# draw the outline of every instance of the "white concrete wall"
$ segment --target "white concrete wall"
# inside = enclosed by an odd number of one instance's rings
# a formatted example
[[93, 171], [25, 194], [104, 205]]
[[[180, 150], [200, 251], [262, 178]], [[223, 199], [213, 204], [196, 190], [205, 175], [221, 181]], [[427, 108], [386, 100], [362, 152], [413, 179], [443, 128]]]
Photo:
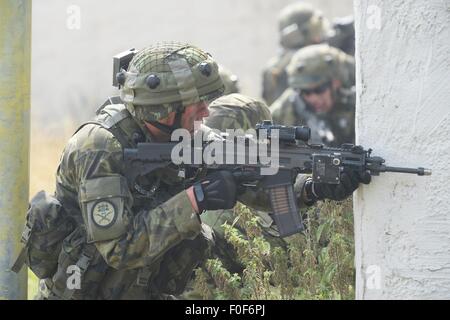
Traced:
[[[96, 106], [102, 103], [106, 96], [112, 93], [112, 56], [131, 47], [141, 48], [159, 41], [184, 41], [192, 43], [208, 51], [221, 63], [239, 76], [243, 90], [250, 95], [259, 96], [261, 91], [261, 72], [269, 58], [277, 54], [278, 46], [277, 14], [283, 7], [295, 0], [191, 0], [187, 1], [173, 0], [158, 1], [154, 0], [129, 0], [125, 1], [113, 0], [38, 0], [33, 2], [32, 85], [32, 122], [35, 127], [44, 124], [53, 126], [60, 120], [68, 116], [78, 122], [90, 118]], [[309, 0], [329, 17], [342, 16], [352, 14], [352, 0]], [[70, 11], [73, 5], [80, 10], [80, 28], [76, 28], [76, 11]]]
[[433, 176], [423, 177], [391, 173], [375, 177], [372, 184], [359, 190], [355, 196], [355, 228], [357, 277], [356, 282], [356, 299], [450, 299], [450, 72], [450, 2], [441, 0], [395, 0], [391, 1], [359, 0], [355, 2], [357, 65], [357, 139], [359, 144], [372, 147], [375, 153], [385, 158], [391, 166], [422, 166], [433, 168]]

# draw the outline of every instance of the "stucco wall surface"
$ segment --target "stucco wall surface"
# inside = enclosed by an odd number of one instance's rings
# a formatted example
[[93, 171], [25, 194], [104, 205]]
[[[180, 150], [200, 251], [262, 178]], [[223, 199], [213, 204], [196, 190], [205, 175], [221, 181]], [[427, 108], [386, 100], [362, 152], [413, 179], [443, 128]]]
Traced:
[[433, 170], [432, 176], [421, 177], [394, 173], [383, 174], [373, 178], [373, 182], [357, 191], [354, 197], [357, 281], [356, 299], [450, 299], [450, 70], [450, 2], [441, 0], [399, 0], [387, 1], [355, 0], [357, 81], [357, 143], [374, 149], [374, 153], [385, 158], [387, 163], [392, 166], [427, 167]]

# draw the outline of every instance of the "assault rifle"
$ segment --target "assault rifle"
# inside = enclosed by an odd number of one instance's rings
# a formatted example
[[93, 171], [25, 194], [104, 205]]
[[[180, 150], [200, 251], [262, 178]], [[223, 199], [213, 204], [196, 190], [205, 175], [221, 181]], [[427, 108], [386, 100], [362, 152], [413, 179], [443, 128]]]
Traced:
[[[136, 148], [124, 149], [124, 158], [126, 165], [128, 182], [133, 186], [139, 176], [148, 174], [157, 169], [175, 165], [179, 170], [180, 175], [187, 178], [185, 173], [196, 169], [205, 168], [209, 171], [214, 170], [230, 170], [241, 186], [253, 182], [259, 182], [269, 195], [272, 211], [271, 215], [279, 230], [281, 238], [304, 230], [301, 216], [298, 212], [293, 186], [296, 177], [299, 173], [312, 174], [312, 178], [315, 183], [339, 184], [341, 173], [345, 170], [353, 170], [362, 174], [366, 172], [375, 177], [382, 172], [394, 172], [416, 174], [420, 176], [431, 175], [431, 170], [420, 167], [416, 168], [393, 167], [385, 165], [385, 160], [377, 156], [372, 156], [372, 149], [365, 150], [362, 146], [356, 146], [352, 144], [343, 144], [341, 148], [334, 148], [326, 147], [320, 144], [309, 144], [310, 132], [309, 127], [299, 126], [295, 127], [275, 125], [270, 121], [266, 121], [256, 126], [258, 147], [271, 145], [274, 138], [278, 138], [279, 146], [277, 153], [269, 156], [278, 156], [277, 173], [270, 175], [262, 175], [262, 169], [268, 169], [270, 165], [251, 149], [251, 139], [247, 139], [242, 149], [238, 144], [232, 144], [229, 139], [216, 140], [201, 143], [199, 147], [180, 149], [180, 142], [154, 143], [138, 143]], [[188, 156], [187, 159], [193, 159], [198, 151], [202, 152], [199, 163], [173, 161], [173, 154]], [[211, 162], [212, 156], [226, 161]], [[208, 157], [204, 152], [208, 149], [214, 151]], [[211, 148], [213, 143], [217, 144], [215, 148]], [[186, 146], [191, 147], [191, 142], [189, 142]]]

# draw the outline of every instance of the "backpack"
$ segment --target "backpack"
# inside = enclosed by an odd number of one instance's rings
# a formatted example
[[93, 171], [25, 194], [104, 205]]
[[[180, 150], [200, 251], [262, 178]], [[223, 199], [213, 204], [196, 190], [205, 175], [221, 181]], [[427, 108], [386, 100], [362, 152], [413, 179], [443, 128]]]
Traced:
[[22, 235], [21, 241], [24, 245], [18, 257], [11, 270], [18, 273], [24, 264], [28, 265], [31, 270], [40, 278], [46, 278], [51, 276], [57, 271], [58, 258], [61, 248], [63, 240], [75, 229], [76, 225], [75, 219], [67, 214], [59, 201], [53, 196], [48, 194], [44, 191], [39, 191], [32, 199], [27, 212], [26, 221]]

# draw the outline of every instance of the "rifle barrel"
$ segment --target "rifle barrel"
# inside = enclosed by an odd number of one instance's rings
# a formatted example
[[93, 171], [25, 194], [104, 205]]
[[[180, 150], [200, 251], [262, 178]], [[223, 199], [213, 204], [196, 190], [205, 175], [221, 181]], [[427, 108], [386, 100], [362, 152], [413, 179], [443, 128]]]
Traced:
[[396, 167], [392, 167], [386, 166], [385, 168], [385, 172], [392, 172], [405, 173], [409, 173], [416, 174], [420, 176], [427, 175], [431, 175], [432, 172], [431, 169], [427, 169], [422, 167], [416, 168], [408, 168]]

